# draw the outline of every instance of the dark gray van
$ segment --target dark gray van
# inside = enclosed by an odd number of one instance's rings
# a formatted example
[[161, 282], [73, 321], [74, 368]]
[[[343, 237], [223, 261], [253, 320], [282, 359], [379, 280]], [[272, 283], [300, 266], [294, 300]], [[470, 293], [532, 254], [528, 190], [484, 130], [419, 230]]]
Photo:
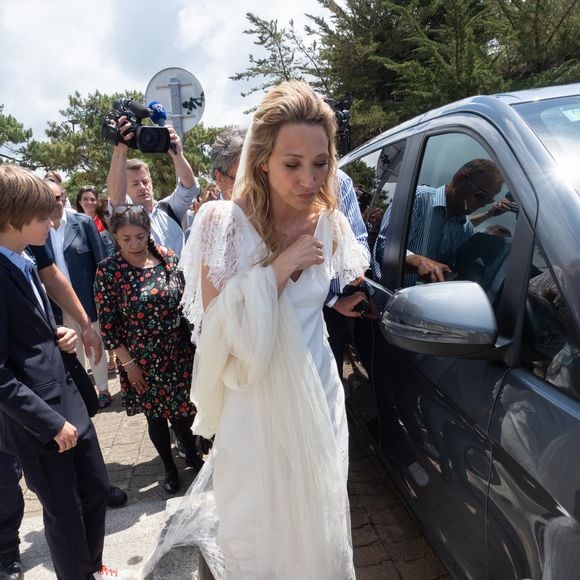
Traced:
[[[385, 132], [342, 158], [339, 166], [387, 212], [372, 255], [375, 261], [369, 293], [378, 306], [378, 316], [357, 321], [354, 342], [371, 381], [354, 385], [348, 398], [351, 411], [372, 438], [397, 487], [454, 577], [477, 579], [580, 579], [580, 84], [466, 99], [430, 112]], [[447, 281], [431, 282], [436, 275]], [[495, 177], [486, 177], [490, 167]]]

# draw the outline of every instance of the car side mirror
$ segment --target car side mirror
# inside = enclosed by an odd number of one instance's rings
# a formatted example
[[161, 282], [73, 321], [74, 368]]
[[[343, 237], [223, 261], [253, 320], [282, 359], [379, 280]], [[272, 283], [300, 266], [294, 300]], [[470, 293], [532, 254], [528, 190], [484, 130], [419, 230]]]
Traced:
[[394, 295], [381, 319], [381, 330], [389, 343], [401, 348], [415, 352], [434, 356], [453, 357], [468, 357], [488, 351], [495, 346], [498, 332], [494, 311], [483, 289], [476, 283], [468, 281], [455, 281], [420, 285], [399, 290]]

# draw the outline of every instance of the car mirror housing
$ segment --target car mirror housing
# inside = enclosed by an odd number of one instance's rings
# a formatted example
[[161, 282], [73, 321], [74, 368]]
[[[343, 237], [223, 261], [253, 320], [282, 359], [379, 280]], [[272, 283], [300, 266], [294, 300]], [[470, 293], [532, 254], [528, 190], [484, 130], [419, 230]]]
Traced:
[[388, 305], [381, 321], [381, 329], [387, 341], [392, 345], [415, 352], [433, 356], [454, 357], [469, 357], [484, 353], [495, 346], [498, 332], [494, 312], [487, 296], [482, 288], [476, 282], [462, 281], [418, 285], [397, 291]]

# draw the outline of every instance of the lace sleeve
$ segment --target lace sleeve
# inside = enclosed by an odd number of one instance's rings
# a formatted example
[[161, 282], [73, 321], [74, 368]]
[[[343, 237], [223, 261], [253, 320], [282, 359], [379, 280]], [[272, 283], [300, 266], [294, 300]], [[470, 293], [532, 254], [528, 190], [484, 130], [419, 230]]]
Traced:
[[363, 244], [358, 242], [346, 217], [339, 211], [334, 211], [330, 214], [329, 219], [332, 225], [332, 235], [335, 246], [333, 254], [331, 274], [331, 278], [339, 278], [341, 290], [347, 284], [359, 277], [364, 275], [369, 266], [369, 253], [367, 247]]
[[179, 265], [184, 274], [185, 286], [182, 301], [183, 313], [193, 326], [192, 341], [197, 343], [201, 329], [203, 314], [203, 308], [201, 290], [201, 269], [203, 264], [209, 268], [209, 280], [218, 291], [222, 290], [229, 279], [239, 271], [238, 257], [235, 250], [241, 243], [242, 230], [236, 220], [232, 201], [213, 201], [203, 205], [195, 217], [189, 238], [183, 251]]

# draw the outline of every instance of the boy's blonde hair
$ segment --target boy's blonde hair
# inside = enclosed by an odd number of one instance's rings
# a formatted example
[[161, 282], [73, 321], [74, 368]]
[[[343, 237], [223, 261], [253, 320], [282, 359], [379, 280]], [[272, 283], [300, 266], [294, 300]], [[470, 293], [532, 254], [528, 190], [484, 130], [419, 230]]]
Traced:
[[56, 201], [53, 193], [48, 185], [31, 171], [15, 165], [3, 164], [0, 168], [0, 232], [5, 232], [11, 226], [19, 231], [26, 225], [30, 223], [35, 219], [47, 219], [55, 209]]

